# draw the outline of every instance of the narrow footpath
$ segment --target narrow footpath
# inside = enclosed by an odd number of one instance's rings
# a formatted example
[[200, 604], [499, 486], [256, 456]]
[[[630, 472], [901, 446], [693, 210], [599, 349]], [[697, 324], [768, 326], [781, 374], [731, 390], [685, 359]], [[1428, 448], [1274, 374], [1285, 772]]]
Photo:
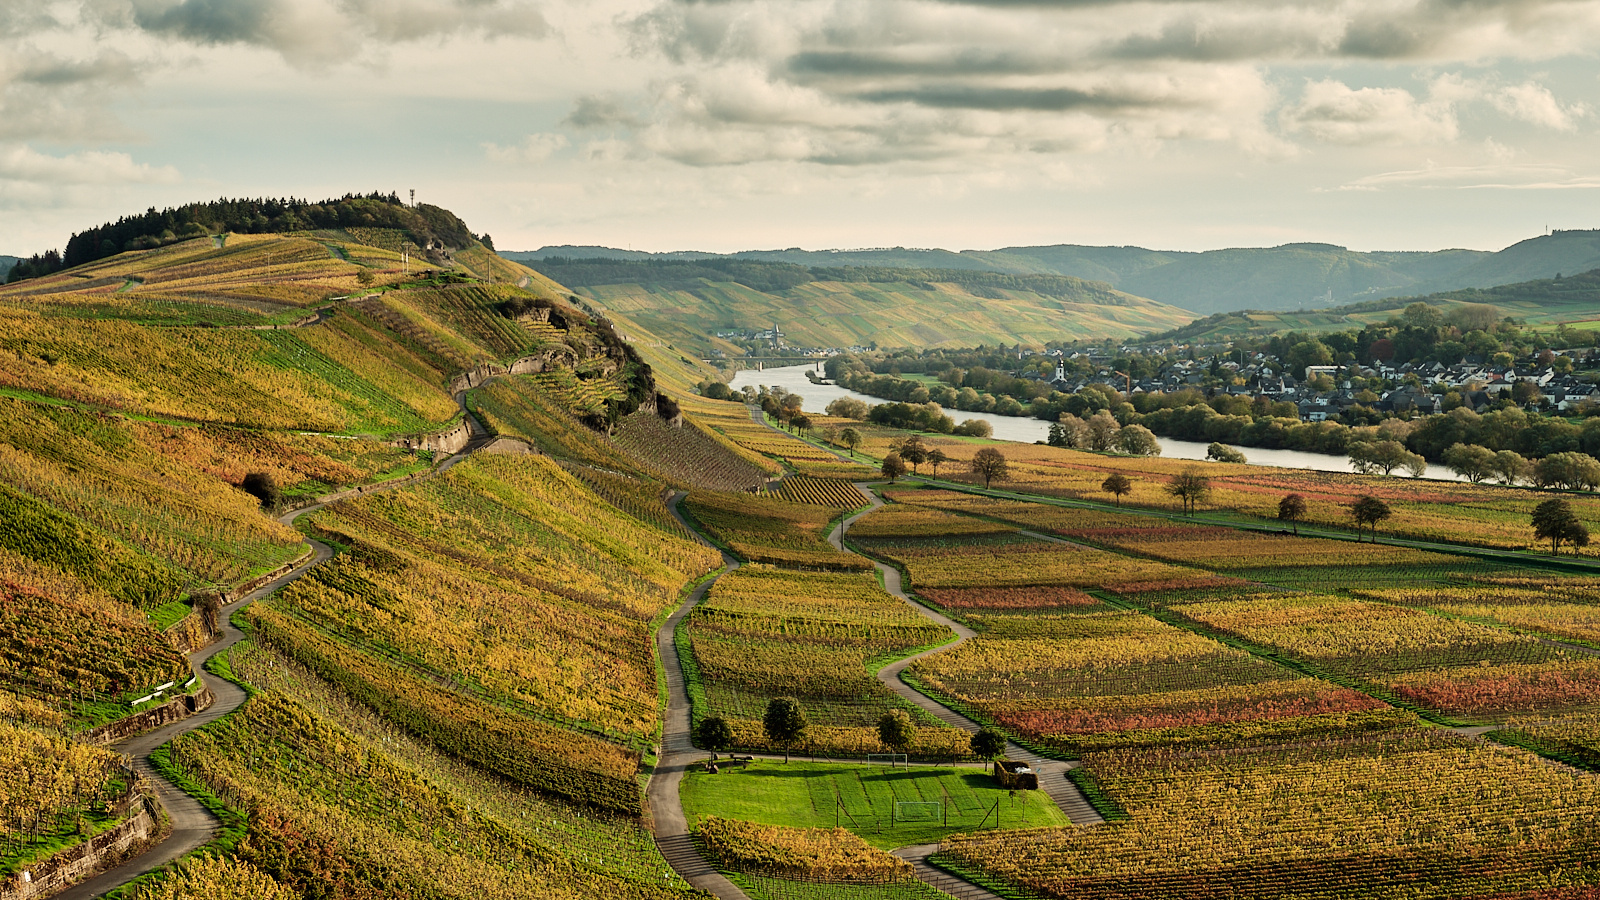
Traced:
[[[679, 794], [680, 782], [689, 768], [708, 758], [710, 754], [694, 748], [690, 733], [691, 724], [690, 707], [682, 665], [676, 649], [675, 636], [678, 625], [704, 598], [711, 587], [721, 576], [738, 568], [739, 561], [724, 553], [724, 570], [697, 587], [657, 630], [656, 641], [668, 688], [668, 703], [663, 720], [661, 745], [657, 761], [647, 786], [647, 797], [658, 849], [674, 871], [693, 886], [709, 892], [722, 900], [750, 900], [745, 893], [705, 861], [693, 844]], [[685, 494], [681, 492], [672, 497], [667, 508], [688, 533], [704, 544], [711, 546], [683, 517], [677, 506]]]
[[[192, 670], [216, 698], [209, 707], [185, 719], [114, 744], [109, 748], [130, 758], [135, 772], [149, 784], [169, 816], [171, 831], [163, 840], [137, 856], [55, 895], [53, 900], [91, 900], [176, 860], [210, 842], [220, 832], [221, 822], [198, 801], [161, 776], [149, 762], [150, 753], [177, 737], [213, 723], [237, 709], [249, 696], [236, 684], [204, 670], [207, 660], [244, 640], [244, 634], [231, 623], [232, 616], [245, 607], [272, 594], [299, 579], [334, 555], [331, 546], [309, 537], [305, 539], [309, 552], [292, 570], [218, 610], [219, 640], [188, 655]], [[467, 446], [430, 471], [384, 483], [354, 488], [325, 495], [314, 504], [282, 515], [279, 521], [292, 527], [297, 518], [315, 512], [340, 499], [394, 489], [449, 470], [486, 443], [481, 427], [474, 427], [474, 436]]]

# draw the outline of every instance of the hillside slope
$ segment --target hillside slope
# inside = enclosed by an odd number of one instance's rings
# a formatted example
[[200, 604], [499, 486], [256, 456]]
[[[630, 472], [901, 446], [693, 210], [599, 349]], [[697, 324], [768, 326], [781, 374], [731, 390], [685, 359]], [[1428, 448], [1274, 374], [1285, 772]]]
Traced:
[[[1496, 252], [1460, 249], [1432, 251], [1354, 251], [1332, 244], [1300, 243], [1268, 248], [1233, 248], [1202, 252], [1166, 251], [1127, 246], [1047, 245], [959, 251], [897, 248], [831, 251], [780, 250], [747, 251], [726, 255], [733, 259], [812, 266], [913, 267], [987, 271], [1029, 275], [1060, 275], [1101, 282], [1124, 292], [1201, 314], [1246, 309], [1273, 311], [1302, 310], [1358, 300], [1487, 287], [1578, 273], [1600, 267], [1600, 230], [1568, 230], [1528, 239]], [[717, 255], [692, 252], [652, 254], [595, 247], [549, 247], [508, 256], [533, 264], [552, 257], [625, 259], [636, 261], [655, 259], [709, 260]]]
[[951, 269], [814, 267], [762, 262], [622, 261], [602, 262], [553, 258], [530, 263], [549, 277], [575, 289], [600, 307], [630, 317], [668, 340], [703, 352], [715, 346], [707, 334], [719, 330], [760, 331], [778, 324], [791, 346], [822, 347], [928, 347], [1031, 343], [1101, 337], [1120, 338], [1171, 327], [1191, 318], [1185, 311], [1118, 291], [1099, 283], [1058, 275], [1023, 276]]

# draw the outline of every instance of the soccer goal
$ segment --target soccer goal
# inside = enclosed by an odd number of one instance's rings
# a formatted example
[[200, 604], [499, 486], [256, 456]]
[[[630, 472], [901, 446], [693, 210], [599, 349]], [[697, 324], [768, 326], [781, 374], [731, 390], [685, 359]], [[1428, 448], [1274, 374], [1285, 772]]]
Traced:
[[944, 816], [944, 804], [939, 801], [897, 801], [894, 806], [893, 823], [928, 823], [945, 821]]
[[892, 767], [908, 767], [908, 755], [904, 753], [877, 753], [868, 755], [868, 764]]

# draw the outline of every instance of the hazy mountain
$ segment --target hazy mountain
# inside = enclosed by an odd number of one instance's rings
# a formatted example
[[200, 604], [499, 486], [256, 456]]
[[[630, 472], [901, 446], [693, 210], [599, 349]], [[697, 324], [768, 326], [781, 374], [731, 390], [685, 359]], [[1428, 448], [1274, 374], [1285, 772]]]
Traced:
[[[1285, 311], [1326, 307], [1341, 303], [1499, 285], [1577, 273], [1600, 267], [1600, 231], [1559, 231], [1520, 242], [1497, 252], [1455, 249], [1427, 252], [1403, 251], [1358, 252], [1332, 244], [1300, 243], [1268, 248], [1236, 248], [1203, 252], [1161, 251], [1135, 247], [1064, 245], [1003, 248], [989, 251], [894, 248], [822, 251], [797, 249], [749, 251], [721, 256], [811, 266], [865, 266], [981, 270], [1015, 274], [1062, 275], [1109, 284], [1120, 291], [1204, 314], [1244, 309]], [[631, 259], [705, 259], [719, 255], [691, 251], [655, 254], [609, 248], [562, 246], [503, 256], [525, 262], [551, 257]]]
[[19, 257], [3, 255], [0, 255], [0, 282], [3, 282], [5, 278], [9, 273], [13, 266], [19, 261]]

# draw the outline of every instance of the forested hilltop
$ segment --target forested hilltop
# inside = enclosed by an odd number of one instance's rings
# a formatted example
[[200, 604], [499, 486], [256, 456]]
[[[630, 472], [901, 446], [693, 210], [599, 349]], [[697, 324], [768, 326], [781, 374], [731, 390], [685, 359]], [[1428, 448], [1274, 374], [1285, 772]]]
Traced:
[[[461, 250], [478, 240], [455, 215], [439, 207], [426, 204], [408, 206], [392, 193], [353, 194], [318, 202], [289, 198], [224, 199], [159, 210], [152, 207], [143, 214], [128, 216], [72, 235], [63, 251], [47, 251], [17, 262], [7, 277], [8, 281], [22, 280], [93, 262], [122, 252], [155, 248], [201, 236], [231, 232], [246, 234], [286, 233], [324, 229], [380, 229], [398, 232], [420, 252], [426, 248]], [[492, 242], [486, 234], [480, 239], [492, 249]]]

